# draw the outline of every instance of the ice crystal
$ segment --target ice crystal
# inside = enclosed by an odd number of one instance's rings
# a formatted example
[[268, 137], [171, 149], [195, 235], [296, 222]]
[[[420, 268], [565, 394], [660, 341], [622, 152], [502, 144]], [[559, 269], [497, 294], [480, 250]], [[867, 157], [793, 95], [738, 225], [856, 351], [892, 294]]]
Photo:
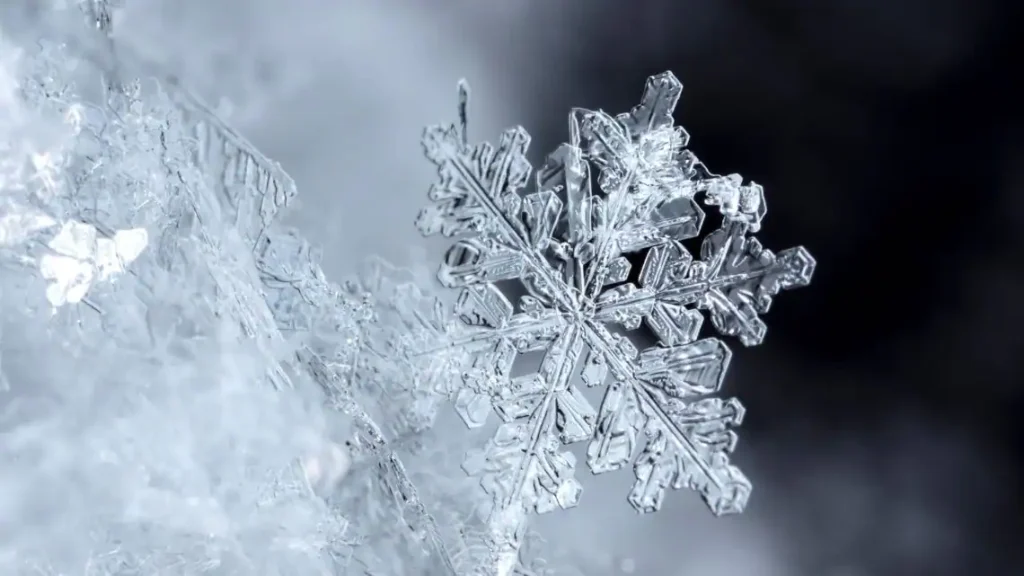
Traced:
[[[596, 474], [633, 464], [635, 480], [627, 500], [639, 513], [659, 510], [667, 487], [696, 489], [716, 515], [742, 511], [752, 484], [729, 459], [744, 410], [738, 400], [716, 398], [731, 357], [730, 349], [716, 337], [699, 337], [705, 312], [719, 334], [735, 337], [745, 346], [759, 345], [766, 333], [761, 317], [779, 291], [808, 284], [816, 262], [802, 246], [774, 253], [748, 234], [759, 230], [766, 209], [762, 188], [735, 175], [713, 176], [687, 148], [688, 134], [671, 118], [683, 86], [670, 72], [649, 78], [638, 107], [614, 117], [602, 111], [574, 109], [569, 118], [570, 140], [550, 155], [535, 176], [536, 190], [524, 195], [532, 170], [526, 154], [530, 138], [521, 126], [505, 131], [497, 144], [469, 144], [466, 130], [467, 86], [460, 83], [460, 124], [427, 128], [422, 147], [440, 175], [416, 224], [424, 235], [457, 236], [436, 276], [444, 287], [461, 289], [451, 319], [438, 304], [417, 308], [403, 303], [407, 334], [398, 338], [397, 352], [415, 363], [452, 397], [456, 410], [469, 427], [481, 427], [492, 409], [502, 421], [486, 447], [468, 455], [464, 467], [493, 498], [491, 527], [504, 534], [506, 553], [515, 548], [524, 514], [577, 506], [583, 489], [575, 477], [576, 461], [565, 445], [587, 441], [587, 466]], [[699, 237], [705, 218], [700, 202], [721, 212], [721, 226], [704, 237], [695, 256], [684, 242]], [[513, 375], [513, 361], [531, 351], [544, 355], [536, 373]], [[576, 382], [606, 390], [598, 408], [593, 407]], [[641, 350], [632, 336], [643, 324], [658, 342]], [[513, 305], [506, 284], [518, 281], [526, 293]], [[508, 554], [494, 559], [499, 573], [510, 571]]]

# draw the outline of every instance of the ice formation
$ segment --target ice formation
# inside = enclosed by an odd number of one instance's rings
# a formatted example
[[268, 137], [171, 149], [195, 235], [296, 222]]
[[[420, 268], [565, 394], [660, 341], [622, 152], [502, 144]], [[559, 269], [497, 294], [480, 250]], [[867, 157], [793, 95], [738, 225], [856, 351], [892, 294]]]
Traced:
[[[722, 341], [699, 336], [705, 312], [718, 332], [755, 346], [766, 334], [761, 317], [778, 291], [808, 284], [815, 262], [802, 247], [774, 253], [752, 238], [765, 214], [763, 191], [737, 177], [711, 175], [686, 148], [688, 135], [671, 120], [682, 87], [670, 73], [652, 77], [634, 111], [614, 117], [600, 111], [573, 110], [569, 138], [536, 173], [536, 190], [523, 194], [532, 170], [525, 157], [529, 137], [521, 127], [506, 131], [497, 145], [469, 145], [466, 128], [467, 87], [461, 85], [460, 125], [427, 129], [422, 144], [440, 174], [417, 224], [423, 233], [457, 237], [437, 275], [444, 287], [461, 289], [451, 308], [424, 271], [401, 271], [374, 260], [351, 283], [333, 284], [321, 272], [319, 251], [276, 221], [298, 191], [289, 177], [180, 84], [114, 47], [109, 1], [82, 2], [94, 31], [27, 52], [0, 45], [0, 295], [3, 309], [0, 419], [0, 571], [6, 574], [377, 574], [528, 575], [555, 574], [526, 516], [577, 505], [582, 491], [567, 444], [587, 442], [587, 466], [596, 474], [632, 465], [636, 480], [627, 500], [640, 512], [656, 511], [668, 487], [697, 489], [717, 515], [743, 510], [751, 484], [728, 460], [744, 410], [738, 401], [715, 397], [732, 354]], [[484, 449], [435, 434], [435, 418], [447, 398], [469, 427], [481, 427], [493, 409], [502, 421]], [[706, 216], [698, 203], [718, 208], [722, 226], [705, 236], [696, 255], [685, 242], [698, 237]], [[543, 356], [538, 370], [514, 375], [513, 362], [531, 352]], [[605, 389], [596, 409], [580, 388]], [[656, 342], [649, 346], [633, 337], [643, 325]], [[81, 81], [101, 91], [76, 90]]]

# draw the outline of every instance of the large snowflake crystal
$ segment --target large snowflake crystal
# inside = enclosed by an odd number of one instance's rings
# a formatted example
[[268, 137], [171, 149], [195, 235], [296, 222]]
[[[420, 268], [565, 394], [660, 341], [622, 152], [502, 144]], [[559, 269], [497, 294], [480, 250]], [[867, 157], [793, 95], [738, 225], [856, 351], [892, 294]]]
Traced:
[[[428, 194], [433, 203], [421, 212], [417, 226], [426, 235], [462, 236], [449, 250], [437, 276], [444, 286], [461, 288], [455, 311], [464, 326], [449, 331], [436, 352], [460, 351], [472, 360], [451, 391], [457, 411], [470, 427], [481, 426], [492, 408], [503, 421], [485, 449], [470, 455], [464, 466], [494, 499], [495, 512], [506, 518], [530, 510], [541, 512], [576, 506], [582, 490], [574, 475], [575, 459], [562, 446], [588, 440], [587, 464], [595, 474], [616, 470], [632, 462], [636, 479], [628, 500], [639, 513], [659, 510], [667, 487], [696, 489], [716, 515], [742, 511], [752, 488], [747, 478], [728, 461], [744, 411], [738, 400], [716, 398], [732, 354], [722, 340], [698, 337], [705, 310], [719, 334], [736, 337], [747, 347], [761, 343], [766, 327], [760, 318], [780, 290], [808, 285], [816, 262], [802, 246], [775, 254], [747, 235], [758, 230], [766, 211], [762, 189], [735, 176], [712, 176], [685, 147], [689, 135], [671, 119], [683, 86], [670, 72], [649, 78], [640, 104], [628, 113], [613, 117], [601, 111], [574, 109], [570, 116], [570, 142], [551, 154], [536, 176], [536, 191], [522, 195], [532, 172], [526, 154], [530, 138], [521, 126], [504, 132], [497, 146], [466, 143], [467, 87], [460, 85], [460, 126], [429, 127], [422, 138], [426, 154], [440, 175]], [[705, 216], [696, 199], [721, 211], [722, 225], [704, 238], [697, 256], [681, 243], [699, 235]], [[511, 366], [519, 354], [540, 351], [544, 353], [538, 372], [514, 377]], [[608, 387], [596, 410], [575, 383]], [[641, 351], [629, 336], [644, 324], [658, 343]], [[520, 281], [526, 292], [514, 306], [498, 282]]]

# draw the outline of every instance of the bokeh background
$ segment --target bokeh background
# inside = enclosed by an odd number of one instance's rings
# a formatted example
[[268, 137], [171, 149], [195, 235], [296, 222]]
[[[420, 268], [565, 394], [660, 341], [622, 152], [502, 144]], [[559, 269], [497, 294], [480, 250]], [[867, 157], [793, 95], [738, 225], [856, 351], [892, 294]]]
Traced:
[[521, 123], [534, 135], [535, 159], [563, 140], [570, 106], [624, 111], [637, 102], [646, 76], [671, 68], [687, 86], [676, 117], [692, 134], [692, 148], [716, 173], [739, 172], [765, 186], [770, 210], [761, 239], [773, 249], [805, 244], [820, 262], [812, 287], [781, 296], [768, 318], [770, 336], [760, 348], [739, 350], [727, 386], [749, 409], [736, 459], [757, 483], [751, 504], [743, 516], [713, 520], [692, 494], [673, 494], [662, 513], [640, 519], [625, 504], [629, 473], [584, 479], [587, 490], [581, 508], [542, 520], [540, 527], [563, 552], [600, 576], [628, 571], [647, 576], [928, 576], [1024, 573], [1020, 513], [1021, 385], [1024, 381], [1024, 160], [1019, 3], [990, 0], [433, 0], [129, 0], [118, 26], [119, 39], [195, 86], [298, 181], [303, 202], [291, 220], [326, 251], [328, 273], [339, 279], [370, 253], [407, 265], [438, 252], [418, 239], [411, 223], [432, 176], [417, 144], [421, 125], [455, 119], [455, 81], [466, 76], [473, 87], [471, 134], [490, 140], [505, 126]]

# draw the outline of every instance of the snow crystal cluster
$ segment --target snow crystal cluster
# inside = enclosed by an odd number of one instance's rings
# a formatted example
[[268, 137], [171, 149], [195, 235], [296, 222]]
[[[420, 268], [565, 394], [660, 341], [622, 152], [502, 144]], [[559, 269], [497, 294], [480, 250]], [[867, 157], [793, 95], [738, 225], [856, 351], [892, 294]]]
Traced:
[[[766, 216], [763, 189], [738, 177], [712, 175], [687, 148], [688, 136], [671, 118], [682, 87], [671, 73], [650, 78], [637, 108], [617, 116], [582, 108], [571, 111], [569, 139], [534, 174], [525, 157], [530, 136], [520, 127], [504, 132], [497, 145], [468, 143], [468, 87], [460, 84], [460, 124], [426, 129], [422, 146], [439, 174], [416, 224], [422, 233], [456, 237], [436, 276], [442, 287], [459, 289], [452, 307], [432, 277], [372, 260], [349, 282], [334, 284], [321, 271], [319, 251], [277, 221], [298, 191], [290, 178], [188, 91], [114, 47], [110, 3], [88, 0], [82, 36], [26, 46], [0, 44], [0, 492], [0, 574], [375, 574], [530, 575], [568, 573], [541, 560], [548, 552], [527, 524], [528, 514], [575, 507], [583, 494], [570, 444], [586, 442], [587, 467], [596, 474], [631, 466], [636, 480], [626, 499], [639, 513], [659, 510], [668, 487], [696, 489], [716, 514], [740, 512], [752, 485], [729, 460], [744, 407], [736, 400], [717, 397], [732, 354], [725, 343], [702, 330], [705, 317], [716, 332], [752, 347], [766, 336], [762, 316], [780, 291], [808, 284], [816, 263], [803, 247], [773, 253], [752, 237]], [[470, 428], [484, 427], [492, 410], [500, 421], [484, 448], [437, 435], [435, 420], [447, 400]], [[717, 228], [700, 239], [708, 206], [717, 210]], [[536, 369], [517, 368], [520, 358], [539, 355]], [[604, 390], [598, 404], [586, 396], [587, 389]]]

